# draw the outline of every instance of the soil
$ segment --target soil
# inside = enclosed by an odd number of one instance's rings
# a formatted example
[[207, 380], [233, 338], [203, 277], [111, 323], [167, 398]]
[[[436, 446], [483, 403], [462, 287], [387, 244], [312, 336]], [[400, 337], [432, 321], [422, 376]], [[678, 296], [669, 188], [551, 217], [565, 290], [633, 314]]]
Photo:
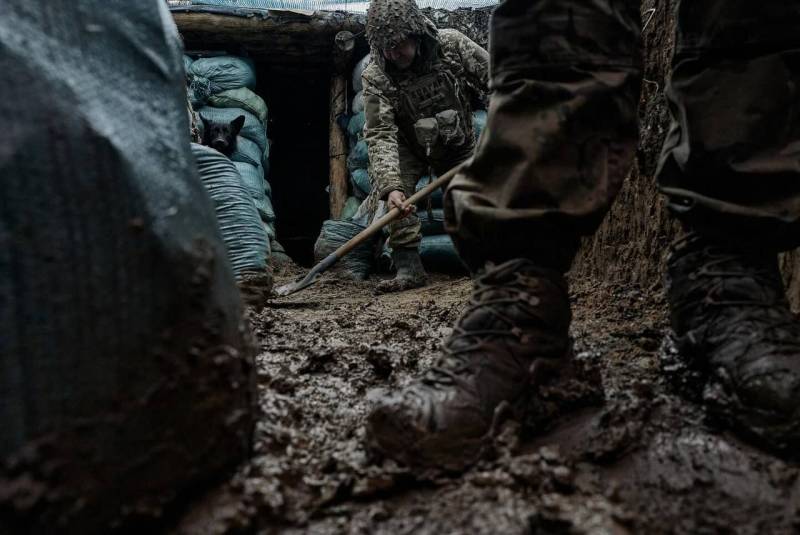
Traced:
[[[389, 533], [610, 533], [797, 533], [800, 528], [800, 465], [775, 457], [743, 442], [706, 420], [704, 410], [676, 386], [675, 361], [665, 340], [668, 331], [664, 300], [657, 289], [572, 280], [575, 355], [581, 372], [553, 398], [566, 408], [548, 424], [505, 420], [483, 460], [462, 474], [421, 473], [374, 456], [365, 448], [363, 423], [372, 397], [385, 388], [397, 388], [430, 366], [468, 296], [470, 280], [436, 276], [428, 288], [391, 295], [373, 296], [376, 280], [353, 282], [327, 276], [306, 291], [269, 301], [263, 309], [250, 312], [260, 351], [257, 360], [261, 412], [254, 442], [254, 456], [228, 480], [191, 505], [172, 531], [185, 534], [238, 533]], [[276, 285], [292, 280], [298, 273], [277, 275]]]

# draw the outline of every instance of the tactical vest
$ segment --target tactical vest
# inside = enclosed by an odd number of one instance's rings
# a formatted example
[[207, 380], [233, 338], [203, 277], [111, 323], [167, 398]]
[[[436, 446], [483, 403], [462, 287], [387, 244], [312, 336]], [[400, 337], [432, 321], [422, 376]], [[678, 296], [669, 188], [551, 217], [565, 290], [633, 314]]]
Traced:
[[[420, 119], [433, 118], [437, 120], [439, 127], [439, 139], [431, 149], [431, 160], [448, 159], [448, 155], [462, 151], [474, 144], [474, 132], [471, 114], [471, 106], [463, 79], [463, 68], [441, 57], [432, 63], [432, 67], [427, 74], [403, 77], [395, 82], [397, 89], [395, 108], [398, 127], [409, 148], [421, 159], [425, 160], [425, 147], [418, 143], [413, 125]], [[452, 109], [455, 113], [442, 113]]]

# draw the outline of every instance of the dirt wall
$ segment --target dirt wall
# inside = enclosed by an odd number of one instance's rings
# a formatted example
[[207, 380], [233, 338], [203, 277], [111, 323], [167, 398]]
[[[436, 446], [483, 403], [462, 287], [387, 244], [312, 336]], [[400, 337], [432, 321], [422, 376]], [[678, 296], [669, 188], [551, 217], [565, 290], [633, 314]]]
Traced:
[[[679, 234], [679, 225], [666, 211], [664, 199], [658, 194], [654, 177], [663, 140], [669, 125], [669, 115], [664, 93], [674, 41], [675, 16], [673, 11], [677, 0], [643, 0], [642, 5], [643, 36], [645, 47], [645, 70], [640, 103], [640, 141], [636, 160], [616, 201], [606, 219], [594, 237], [585, 241], [572, 270], [572, 277], [592, 277], [600, 280], [621, 283], [630, 283], [655, 291], [660, 289], [663, 276], [664, 259], [669, 245]], [[781, 262], [790, 298], [795, 308], [800, 308], [800, 256], [796, 251], [782, 256]]]

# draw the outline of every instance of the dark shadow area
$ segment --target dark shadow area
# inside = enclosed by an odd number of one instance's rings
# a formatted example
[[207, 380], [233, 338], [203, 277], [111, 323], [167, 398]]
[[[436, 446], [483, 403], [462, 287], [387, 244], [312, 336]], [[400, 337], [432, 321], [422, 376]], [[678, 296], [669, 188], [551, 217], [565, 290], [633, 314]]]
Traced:
[[269, 182], [272, 188], [272, 200], [277, 219], [276, 229], [278, 239], [295, 262], [306, 267], [313, 264], [313, 245], [320, 231], [322, 222], [329, 216], [329, 203], [327, 189], [329, 178], [328, 146], [329, 134], [328, 116], [329, 112], [329, 77], [327, 73], [313, 72], [276, 72], [263, 63], [257, 63], [258, 92], [265, 100], [269, 108], [268, 134], [271, 144]]

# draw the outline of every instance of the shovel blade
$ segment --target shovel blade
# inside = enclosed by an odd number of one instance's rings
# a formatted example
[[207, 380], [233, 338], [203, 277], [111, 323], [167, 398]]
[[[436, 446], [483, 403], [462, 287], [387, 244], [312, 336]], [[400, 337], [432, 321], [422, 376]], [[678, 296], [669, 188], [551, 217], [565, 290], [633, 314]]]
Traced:
[[298, 281], [292, 282], [284, 285], [274, 290], [275, 294], [281, 297], [289, 295], [299, 291], [308, 287], [315, 283], [317, 279], [316, 275], [315, 277], [307, 277]]

